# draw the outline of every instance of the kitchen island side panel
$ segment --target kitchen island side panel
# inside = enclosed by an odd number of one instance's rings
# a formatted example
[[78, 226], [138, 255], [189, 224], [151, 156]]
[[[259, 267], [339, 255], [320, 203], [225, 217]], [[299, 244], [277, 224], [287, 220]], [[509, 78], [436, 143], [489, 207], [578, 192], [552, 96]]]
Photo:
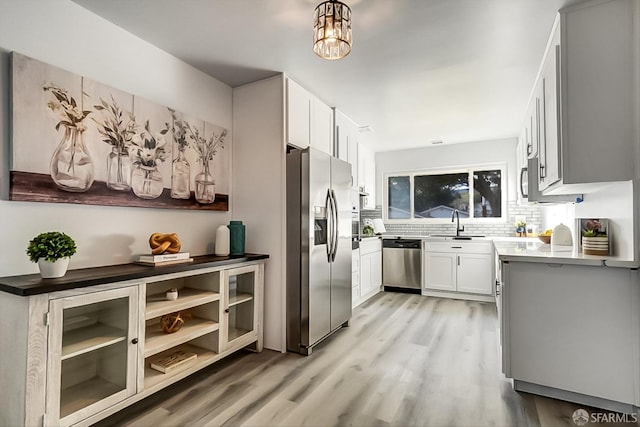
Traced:
[[637, 293], [633, 288], [638, 286], [638, 271], [630, 269], [572, 265], [517, 262], [510, 261], [504, 284], [508, 298], [505, 302], [507, 333], [506, 337], [511, 377], [522, 381], [633, 405], [636, 400], [638, 377], [637, 361], [638, 335], [637, 312], [640, 306]]

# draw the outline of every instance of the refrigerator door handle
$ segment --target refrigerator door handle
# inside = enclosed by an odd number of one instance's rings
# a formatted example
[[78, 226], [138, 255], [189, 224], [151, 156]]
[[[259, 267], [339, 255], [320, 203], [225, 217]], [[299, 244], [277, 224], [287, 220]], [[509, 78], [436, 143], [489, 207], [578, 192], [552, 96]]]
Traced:
[[327, 238], [326, 249], [328, 263], [332, 261], [333, 235], [333, 214], [332, 209], [333, 209], [330, 190], [327, 190], [327, 193], [325, 201], [325, 212], [327, 223]]
[[332, 204], [333, 202], [332, 212], [334, 217], [333, 224], [334, 227], [333, 232], [333, 239], [332, 258], [332, 262], [335, 260], [337, 253], [339, 238], [339, 234], [338, 232], [339, 228], [339, 224], [338, 205], [335, 193], [333, 189], [331, 191]]

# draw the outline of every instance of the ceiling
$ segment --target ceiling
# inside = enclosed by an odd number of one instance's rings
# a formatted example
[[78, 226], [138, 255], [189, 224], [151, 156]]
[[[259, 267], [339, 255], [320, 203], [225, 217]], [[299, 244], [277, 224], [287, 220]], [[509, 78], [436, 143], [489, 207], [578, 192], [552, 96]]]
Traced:
[[435, 140], [445, 144], [514, 137], [518, 134], [533, 85], [557, 9], [583, 0], [343, 0], [352, 7], [353, 50], [346, 58], [336, 61], [321, 60], [312, 51], [312, 15], [318, 0], [74, 0], [75, 2], [139, 37], [233, 87], [284, 72], [328, 104], [339, 108], [361, 126], [370, 126], [375, 132], [363, 135], [363, 140], [374, 152], [429, 146]]

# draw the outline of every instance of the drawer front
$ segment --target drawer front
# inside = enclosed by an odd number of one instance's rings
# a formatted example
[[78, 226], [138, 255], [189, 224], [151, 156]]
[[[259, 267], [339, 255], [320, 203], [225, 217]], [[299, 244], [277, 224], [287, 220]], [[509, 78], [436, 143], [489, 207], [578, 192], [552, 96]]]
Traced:
[[424, 249], [429, 252], [459, 253], [481, 253], [492, 254], [492, 242], [471, 242], [451, 241], [449, 242], [425, 242]]
[[367, 254], [380, 251], [382, 250], [382, 241], [379, 239], [375, 239], [371, 240], [362, 240], [360, 243], [360, 256]]

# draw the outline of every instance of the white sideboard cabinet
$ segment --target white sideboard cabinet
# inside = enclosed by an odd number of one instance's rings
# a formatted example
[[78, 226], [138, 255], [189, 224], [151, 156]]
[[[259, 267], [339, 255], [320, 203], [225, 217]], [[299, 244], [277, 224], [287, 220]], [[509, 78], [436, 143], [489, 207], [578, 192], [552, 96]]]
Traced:
[[[7, 398], [0, 399], [0, 425], [24, 425], [35, 426], [92, 424], [145, 397], [242, 348], [250, 346], [258, 352], [262, 349], [263, 283], [265, 255], [248, 255], [241, 257], [199, 256], [192, 263], [160, 267], [151, 267], [132, 264], [73, 270], [61, 279], [40, 279], [39, 275], [16, 276], [0, 278], [0, 320], [4, 326], [0, 336], [0, 380], [3, 385], [12, 384], [12, 389]], [[163, 332], [163, 315], [172, 320], [178, 315], [182, 325], [176, 332]], [[181, 355], [187, 360], [162, 370], [156, 366], [165, 358], [179, 359]], [[178, 289], [178, 299], [168, 301], [166, 294], [168, 289]]]

